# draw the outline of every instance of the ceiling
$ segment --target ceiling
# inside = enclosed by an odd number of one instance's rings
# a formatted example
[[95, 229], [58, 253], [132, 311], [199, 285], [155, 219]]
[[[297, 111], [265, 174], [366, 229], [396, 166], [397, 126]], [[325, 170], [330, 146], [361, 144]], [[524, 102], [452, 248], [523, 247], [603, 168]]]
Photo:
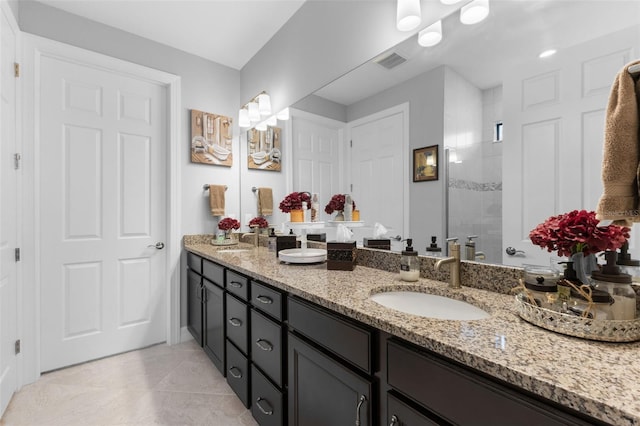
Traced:
[[39, 2], [181, 50], [239, 70], [244, 66], [291, 17], [303, 4], [305, 0], [36, 0]]
[[[561, 55], [561, 49], [623, 29], [640, 23], [640, 0], [490, 0], [490, 16], [481, 23], [469, 26], [461, 24], [457, 11], [443, 20], [443, 41], [432, 48], [419, 47], [416, 34], [380, 56], [381, 58], [394, 51], [408, 60], [389, 71], [372, 60], [316, 92], [316, 95], [344, 105], [350, 105], [430, 70], [442, 65], [449, 66], [478, 88], [487, 89], [501, 84], [504, 74], [510, 72], [517, 64], [537, 58], [538, 54], [551, 47], [556, 48]], [[424, 22], [423, 27], [431, 23]]]

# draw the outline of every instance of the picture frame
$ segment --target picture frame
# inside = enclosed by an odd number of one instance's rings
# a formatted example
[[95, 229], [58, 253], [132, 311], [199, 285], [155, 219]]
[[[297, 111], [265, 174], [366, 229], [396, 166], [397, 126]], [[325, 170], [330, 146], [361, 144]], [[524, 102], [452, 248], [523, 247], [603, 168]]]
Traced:
[[413, 150], [413, 182], [436, 181], [439, 177], [439, 166], [438, 145], [434, 145], [416, 149]]
[[232, 167], [233, 163], [233, 119], [230, 117], [193, 109], [191, 111], [191, 139], [190, 144], [191, 162], [217, 166]]
[[282, 167], [282, 132], [280, 128], [272, 126], [268, 126], [266, 131], [260, 131], [254, 128], [247, 130], [247, 150], [248, 154], [247, 161], [247, 165], [248, 169], [280, 172]]

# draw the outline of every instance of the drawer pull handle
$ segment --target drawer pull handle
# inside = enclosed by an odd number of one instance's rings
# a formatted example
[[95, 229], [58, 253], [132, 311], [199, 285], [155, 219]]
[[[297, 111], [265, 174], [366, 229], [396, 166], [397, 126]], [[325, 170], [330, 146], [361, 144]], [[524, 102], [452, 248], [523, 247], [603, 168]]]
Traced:
[[356, 415], [355, 426], [359, 426], [361, 425], [360, 414], [361, 407], [366, 400], [366, 397], [363, 395], [362, 394], [357, 405], [356, 410]]
[[228, 321], [231, 325], [235, 327], [239, 327], [242, 326], [242, 321], [239, 319], [231, 317]]
[[238, 379], [242, 378], [242, 374], [241, 370], [234, 366], [228, 369], [229, 373], [235, 378]]
[[[256, 401], [257, 406], [263, 414], [268, 415], [273, 415], [273, 410], [266, 400], [261, 398], [262, 397], [258, 397]], [[269, 408], [264, 409], [263, 404]]]
[[230, 281], [229, 284], [231, 286], [237, 288], [242, 288], [242, 283], [234, 281]]
[[398, 425], [398, 419], [396, 415], [393, 415], [391, 418], [391, 424], [390, 422], [389, 426], [394, 426]]
[[273, 346], [269, 341], [261, 339], [257, 339], [259, 340], [256, 340], [256, 345], [261, 349], [265, 351], [271, 351], [273, 350]]
[[255, 298], [258, 300], [258, 301], [264, 304], [272, 304], [273, 302], [273, 300], [269, 297], [260, 295]]

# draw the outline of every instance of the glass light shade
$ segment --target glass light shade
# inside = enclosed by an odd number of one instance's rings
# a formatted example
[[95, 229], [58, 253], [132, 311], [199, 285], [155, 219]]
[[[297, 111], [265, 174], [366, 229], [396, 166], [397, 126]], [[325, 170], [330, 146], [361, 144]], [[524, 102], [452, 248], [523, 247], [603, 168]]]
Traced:
[[263, 122], [258, 123], [255, 127], [256, 130], [261, 131], [266, 131], [267, 129], [267, 124], [264, 120]]
[[239, 113], [238, 118], [239, 116], [238, 123], [239, 127], [244, 128], [246, 128], [250, 127], [250, 122], [249, 117], [248, 110], [244, 108], [239, 109]]
[[257, 102], [250, 102], [247, 104], [248, 112], [248, 117], [250, 121], [255, 122], [260, 120], [260, 115]]
[[266, 119], [265, 122], [267, 126], [277, 126], [277, 117], [274, 115]]
[[489, 0], [475, 0], [460, 8], [460, 19], [461, 23], [468, 25], [479, 23], [487, 17], [489, 13]]
[[290, 113], [289, 108], [286, 108], [276, 114], [277, 119], [283, 121], [289, 120], [290, 116]]
[[461, 1], [462, 0], [440, 0], [441, 3], [447, 5], [452, 5], [457, 3]]
[[546, 58], [554, 55], [558, 51], [555, 49], [549, 49], [544, 51], [539, 54], [539, 58]]
[[409, 31], [414, 29], [421, 24], [421, 15], [420, 0], [397, 0], [397, 20], [396, 22], [398, 31]]
[[271, 115], [271, 106], [270, 97], [267, 93], [263, 93], [259, 95], [258, 94], [257, 100], [258, 99], [259, 112], [261, 116], [264, 116]]
[[418, 41], [419, 45], [426, 47], [436, 46], [442, 39], [442, 21], [440, 20], [419, 32]]

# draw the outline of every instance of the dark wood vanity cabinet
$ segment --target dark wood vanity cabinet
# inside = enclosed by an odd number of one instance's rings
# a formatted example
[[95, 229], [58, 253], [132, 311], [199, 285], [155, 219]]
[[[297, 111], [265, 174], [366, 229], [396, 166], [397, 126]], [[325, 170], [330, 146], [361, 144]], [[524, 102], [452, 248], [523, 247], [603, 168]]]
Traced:
[[203, 278], [204, 289], [203, 296], [203, 322], [204, 326], [203, 333], [203, 347], [205, 351], [218, 370], [224, 373], [225, 346], [224, 337], [224, 290], [207, 279]]
[[374, 424], [373, 418], [375, 413], [376, 397], [374, 390], [375, 379], [372, 374], [373, 331], [362, 325], [340, 317], [336, 314], [298, 299], [289, 298], [288, 302], [290, 330], [288, 340], [288, 380], [289, 426], [314, 426], [355, 424], [364, 426]]
[[[202, 346], [203, 340], [203, 308], [202, 304], [203, 296], [203, 288], [202, 277], [200, 274], [201, 268], [193, 269], [190, 266], [187, 270], [187, 328], [199, 345]], [[201, 260], [198, 256], [188, 253], [188, 265], [195, 265], [198, 260], [201, 266]]]

